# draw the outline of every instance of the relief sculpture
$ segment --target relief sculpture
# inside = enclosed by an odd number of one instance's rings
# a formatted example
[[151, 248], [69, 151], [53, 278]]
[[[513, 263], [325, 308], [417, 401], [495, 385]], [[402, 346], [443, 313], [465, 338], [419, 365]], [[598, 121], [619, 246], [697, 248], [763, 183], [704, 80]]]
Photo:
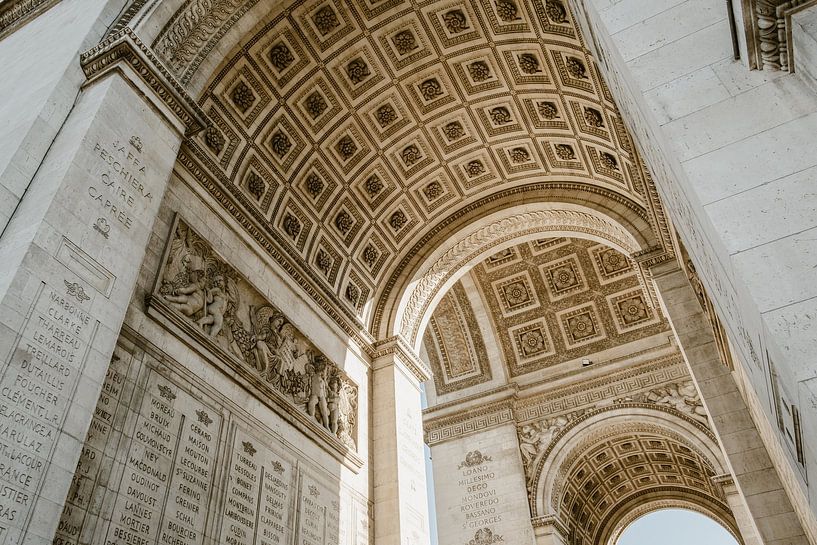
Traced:
[[685, 415], [708, 426], [708, 416], [698, 395], [697, 389], [691, 379], [665, 385], [646, 392], [614, 400], [617, 403], [633, 402], [640, 403], [652, 403], [672, 408]]
[[152, 301], [182, 316], [195, 335], [203, 338], [233, 356], [263, 384], [277, 391], [348, 447], [356, 450], [357, 387], [337, 366], [330, 361], [290, 323], [282, 312], [270, 304], [233, 269], [214, 253], [208, 244], [179, 219], [176, 225]]

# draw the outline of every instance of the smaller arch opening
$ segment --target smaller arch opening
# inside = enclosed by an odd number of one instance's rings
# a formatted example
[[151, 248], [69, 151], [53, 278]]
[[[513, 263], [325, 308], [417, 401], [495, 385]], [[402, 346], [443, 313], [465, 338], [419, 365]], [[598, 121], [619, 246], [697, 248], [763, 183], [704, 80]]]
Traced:
[[688, 509], [676, 508], [655, 510], [639, 517], [625, 527], [618, 538], [609, 545], [651, 545], [659, 542], [663, 545], [687, 545], [691, 543], [705, 543], [709, 545], [740, 545], [734, 536], [721, 524], [708, 516]]

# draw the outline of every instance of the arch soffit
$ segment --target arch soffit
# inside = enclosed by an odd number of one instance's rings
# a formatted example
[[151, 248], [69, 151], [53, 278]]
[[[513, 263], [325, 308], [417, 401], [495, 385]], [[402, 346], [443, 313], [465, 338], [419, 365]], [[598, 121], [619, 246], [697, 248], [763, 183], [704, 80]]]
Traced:
[[[205, 93], [213, 75], [222, 73], [230, 67], [221, 68], [248, 39], [271, 22], [289, 14], [299, 2], [277, 2], [271, 10], [265, 3], [254, 0], [221, 0], [204, 5], [202, 0], [183, 2], [179, 0], [148, 0], [131, 21], [145, 41], [149, 42], [195, 97]], [[528, 200], [545, 191], [567, 193], [574, 192], [574, 200], [590, 202], [599, 209], [609, 208], [609, 215], [634, 232], [639, 245], [624, 253], [631, 254], [661, 247], [664, 236], [660, 210], [647, 210], [655, 206], [650, 178], [644, 171], [642, 183], [646, 186], [646, 193], [638, 197], [639, 202], [589, 179], [584, 183], [574, 176], [565, 177], [576, 181], [560, 183], [549, 177], [536, 188], [517, 185], [503, 191], [515, 192], [517, 200]], [[393, 306], [407, 294], [397, 284], [414, 286], [416, 279], [403, 272], [411, 270], [420, 253], [435, 246], [427, 243], [443, 224], [469, 216], [467, 209], [474, 209], [474, 201], [437, 222], [423, 234], [408, 237], [416, 241], [411, 250], [382, 269], [391, 275], [374, 279], [370, 310], [357, 317], [370, 324], [369, 330], [379, 339], [396, 332], [404, 334], [412, 330], [411, 336], [415, 341], [424, 321], [422, 312], [408, 321], [403, 318], [403, 304], [396, 313]], [[579, 236], [597, 236], [585, 227], [578, 229], [557, 229], [552, 225], [539, 233], [572, 233]], [[330, 300], [342, 296], [347, 282], [341, 279], [330, 292]], [[613, 237], [598, 236], [603, 242], [619, 248], [624, 247]], [[610, 98], [602, 98], [604, 86], [601, 81], [598, 100], [604, 103]], [[412, 288], [410, 299], [416, 300], [418, 293]], [[580, 197], [585, 188], [588, 192], [586, 200]], [[532, 172], [528, 182], [540, 176]], [[420, 305], [425, 312], [432, 304]], [[385, 307], [390, 308], [390, 315], [384, 315]], [[486, 212], [487, 206], [473, 215]], [[639, 164], [639, 159], [634, 155], [632, 161]], [[448, 237], [440, 236], [442, 243]]]
[[531, 483], [532, 503], [535, 515], [548, 514], [561, 492], [566, 474], [584, 451], [600, 441], [627, 433], [651, 433], [671, 438], [684, 444], [711, 466], [716, 475], [728, 472], [715, 437], [702, 425], [685, 417], [673, 409], [636, 407], [607, 407], [575, 420], [561, 432], [533, 472], [533, 478]]
[[[388, 286], [378, 302], [379, 311], [388, 306], [393, 311], [385, 318], [389, 320], [388, 332], [403, 336], [417, 350], [422, 341], [422, 332], [436, 305], [452, 285], [473, 266], [491, 254], [524, 241], [537, 238], [565, 236], [590, 239], [608, 245], [625, 254], [630, 256], [644, 249], [645, 240], [635, 226], [618, 215], [614, 216], [608, 211], [568, 202], [540, 202], [524, 205], [510, 206], [466, 224], [454, 234], [448, 234], [428, 246], [431, 248], [414, 267], [411, 275], [403, 273], [399, 277], [406, 280], [390, 292]], [[377, 331], [378, 323], [372, 328]], [[399, 278], [394, 273], [391, 278]]]

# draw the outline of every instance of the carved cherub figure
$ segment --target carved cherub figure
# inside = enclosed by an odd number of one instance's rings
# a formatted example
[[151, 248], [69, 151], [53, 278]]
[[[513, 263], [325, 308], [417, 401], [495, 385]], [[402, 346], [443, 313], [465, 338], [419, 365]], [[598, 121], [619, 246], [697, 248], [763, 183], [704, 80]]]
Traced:
[[[224, 275], [218, 275], [213, 280], [212, 287], [206, 290], [206, 300], [205, 315], [197, 322], [208, 334], [212, 338], [216, 337], [223, 327], [225, 313], [226, 313], [229, 301], [228, 295], [226, 291], [226, 285]], [[207, 327], [209, 325], [209, 332]]]
[[329, 386], [327, 394], [327, 403], [329, 415], [329, 427], [333, 434], [337, 434], [340, 414], [341, 379], [337, 376], [333, 376], [329, 381]]
[[320, 410], [319, 417], [324, 427], [330, 428], [329, 417], [329, 411], [327, 401], [327, 383], [326, 376], [328, 369], [327, 363], [319, 361], [317, 357], [310, 376], [310, 394], [307, 405], [307, 411], [310, 416], [316, 416], [316, 408]]
[[182, 259], [182, 265], [190, 282], [181, 287], [174, 288], [170, 294], [165, 295], [165, 299], [169, 302], [172, 307], [182, 313], [186, 316], [191, 317], [204, 308], [206, 297], [205, 292], [206, 284], [206, 280], [203, 262], [197, 255], [186, 254]]

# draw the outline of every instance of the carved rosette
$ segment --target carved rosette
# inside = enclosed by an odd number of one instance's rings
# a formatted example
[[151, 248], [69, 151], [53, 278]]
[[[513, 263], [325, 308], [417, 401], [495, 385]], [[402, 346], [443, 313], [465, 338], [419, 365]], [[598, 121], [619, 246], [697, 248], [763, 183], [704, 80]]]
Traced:
[[322, 353], [287, 319], [286, 315], [268, 301], [233, 268], [217, 255], [206, 241], [198, 235], [181, 219], [177, 219], [153, 293], [149, 299], [150, 307], [171, 318], [215, 356], [233, 368], [254, 387], [275, 401], [289, 413], [294, 409], [307, 422], [326, 431], [329, 435], [354, 452], [357, 448], [357, 429], [358, 387], [343, 371]]

